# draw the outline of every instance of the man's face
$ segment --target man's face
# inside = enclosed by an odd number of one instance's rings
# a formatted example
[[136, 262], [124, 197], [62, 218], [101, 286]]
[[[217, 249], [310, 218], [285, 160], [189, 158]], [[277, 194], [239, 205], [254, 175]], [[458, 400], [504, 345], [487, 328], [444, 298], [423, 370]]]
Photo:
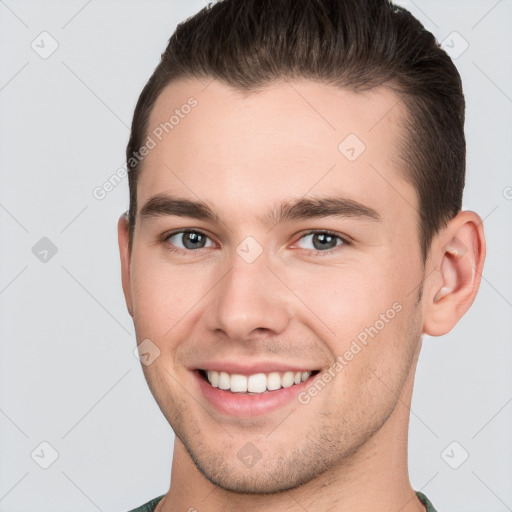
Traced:
[[[216, 81], [210, 83], [191, 80], [173, 83], [164, 90], [152, 111], [148, 133], [157, 143], [144, 160], [137, 191], [138, 206], [129, 277], [128, 304], [133, 313], [138, 343], [149, 338], [161, 354], [143, 369], [150, 388], [167, 420], [203, 475], [222, 488], [243, 492], [270, 492], [292, 488], [349, 461], [357, 449], [374, 439], [396, 414], [396, 402], [410, 393], [422, 326], [421, 304], [417, 294], [424, 272], [418, 239], [417, 197], [414, 188], [402, 178], [397, 162], [401, 109], [396, 96], [382, 88], [359, 94], [312, 82], [286, 83], [244, 96]], [[242, 394], [215, 388], [202, 379], [200, 369], [247, 375], [260, 373], [322, 370], [301, 384], [256, 394]], [[156, 194], [207, 205], [219, 219], [199, 218], [179, 204], [166, 210], [175, 214], [139, 213]], [[339, 214], [303, 207], [275, 223], [283, 205], [325, 199], [339, 199], [326, 205], [337, 208]], [[160, 141], [152, 133], [192, 96], [198, 101]], [[261, 376], [248, 381], [262, 383]]]

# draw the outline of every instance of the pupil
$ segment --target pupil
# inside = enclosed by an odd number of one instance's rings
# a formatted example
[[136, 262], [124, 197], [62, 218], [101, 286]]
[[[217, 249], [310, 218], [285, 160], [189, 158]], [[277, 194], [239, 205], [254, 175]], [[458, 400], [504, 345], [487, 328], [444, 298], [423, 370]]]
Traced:
[[199, 249], [203, 246], [201, 242], [204, 244], [204, 240], [201, 240], [204, 238], [200, 233], [188, 232], [183, 235], [184, 242], [183, 240], [183, 242], [185, 247], [189, 249], [194, 249], [198, 248], [198, 246], [193, 244], [199, 244]]
[[[328, 244], [333, 242], [334, 240], [334, 245], [331, 246], [333, 247], [337, 246], [336, 245], [336, 241], [334, 236], [328, 234], [322, 233], [318, 233], [320, 234], [315, 234], [313, 237], [313, 244], [316, 249], [321, 249], [330, 248], [332, 247], [327, 247]], [[319, 241], [320, 243], [319, 244], [315, 243], [315, 242]]]

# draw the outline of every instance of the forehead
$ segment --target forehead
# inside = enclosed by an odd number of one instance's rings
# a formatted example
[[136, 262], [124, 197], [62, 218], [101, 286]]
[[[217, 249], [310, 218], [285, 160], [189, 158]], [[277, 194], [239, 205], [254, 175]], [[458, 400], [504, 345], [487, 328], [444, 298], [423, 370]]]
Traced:
[[150, 115], [147, 134], [153, 147], [144, 159], [137, 193], [139, 207], [154, 194], [164, 192], [204, 199], [236, 211], [241, 205], [249, 207], [256, 201], [259, 207], [293, 197], [337, 192], [350, 199], [360, 200], [364, 196], [377, 205], [385, 203], [403, 193], [414, 201], [414, 192], [403, 177], [398, 158], [404, 107], [398, 97], [388, 89], [383, 87], [359, 93], [312, 81], [280, 82], [257, 92], [242, 93], [218, 81], [180, 80], [169, 84], [159, 96]]

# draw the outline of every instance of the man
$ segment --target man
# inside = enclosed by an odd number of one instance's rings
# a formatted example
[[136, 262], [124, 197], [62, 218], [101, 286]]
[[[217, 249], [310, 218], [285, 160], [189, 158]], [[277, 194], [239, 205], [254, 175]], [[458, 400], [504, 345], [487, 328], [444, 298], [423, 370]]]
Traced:
[[130, 213], [118, 219], [123, 288], [129, 313], [133, 316], [145, 378], [161, 410], [176, 434], [169, 492], [135, 510], [160, 512], [257, 510], [262, 511], [435, 511], [427, 496], [412, 489], [407, 470], [407, 432], [415, 369], [424, 334], [437, 337], [450, 331], [473, 303], [479, 284], [486, 252], [481, 218], [475, 213], [461, 210], [465, 168], [464, 101], [459, 73], [448, 56], [411, 13], [384, 0], [225, 0], [203, 10], [177, 27], [159, 64], [138, 100], [127, 150], [130, 190]]

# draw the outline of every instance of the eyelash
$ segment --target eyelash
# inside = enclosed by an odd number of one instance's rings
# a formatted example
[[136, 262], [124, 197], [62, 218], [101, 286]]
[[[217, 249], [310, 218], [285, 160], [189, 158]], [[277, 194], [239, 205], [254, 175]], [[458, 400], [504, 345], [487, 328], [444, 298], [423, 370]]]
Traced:
[[[315, 256], [320, 256], [320, 257], [329, 255], [341, 247], [346, 246], [350, 246], [351, 242], [348, 238], [330, 230], [312, 230], [302, 233], [298, 240], [301, 240], [307, 236], [317, 234], [324, 234], [338, 238], [342, 243], [330, 249], [325, 250], [303, 249], [311, 253]], [[199, 251], [205, 248], [195, 249], [181, 249], [174, 246], [168, 242], [169, 238], [177, 234], [196, 233], [211, 239], [208, 235], [199, 229], [182, 229], [164, 235], [162, 241], [168, 250], [174, 253], [182, 254], [185, 253], [189, 253]]]

